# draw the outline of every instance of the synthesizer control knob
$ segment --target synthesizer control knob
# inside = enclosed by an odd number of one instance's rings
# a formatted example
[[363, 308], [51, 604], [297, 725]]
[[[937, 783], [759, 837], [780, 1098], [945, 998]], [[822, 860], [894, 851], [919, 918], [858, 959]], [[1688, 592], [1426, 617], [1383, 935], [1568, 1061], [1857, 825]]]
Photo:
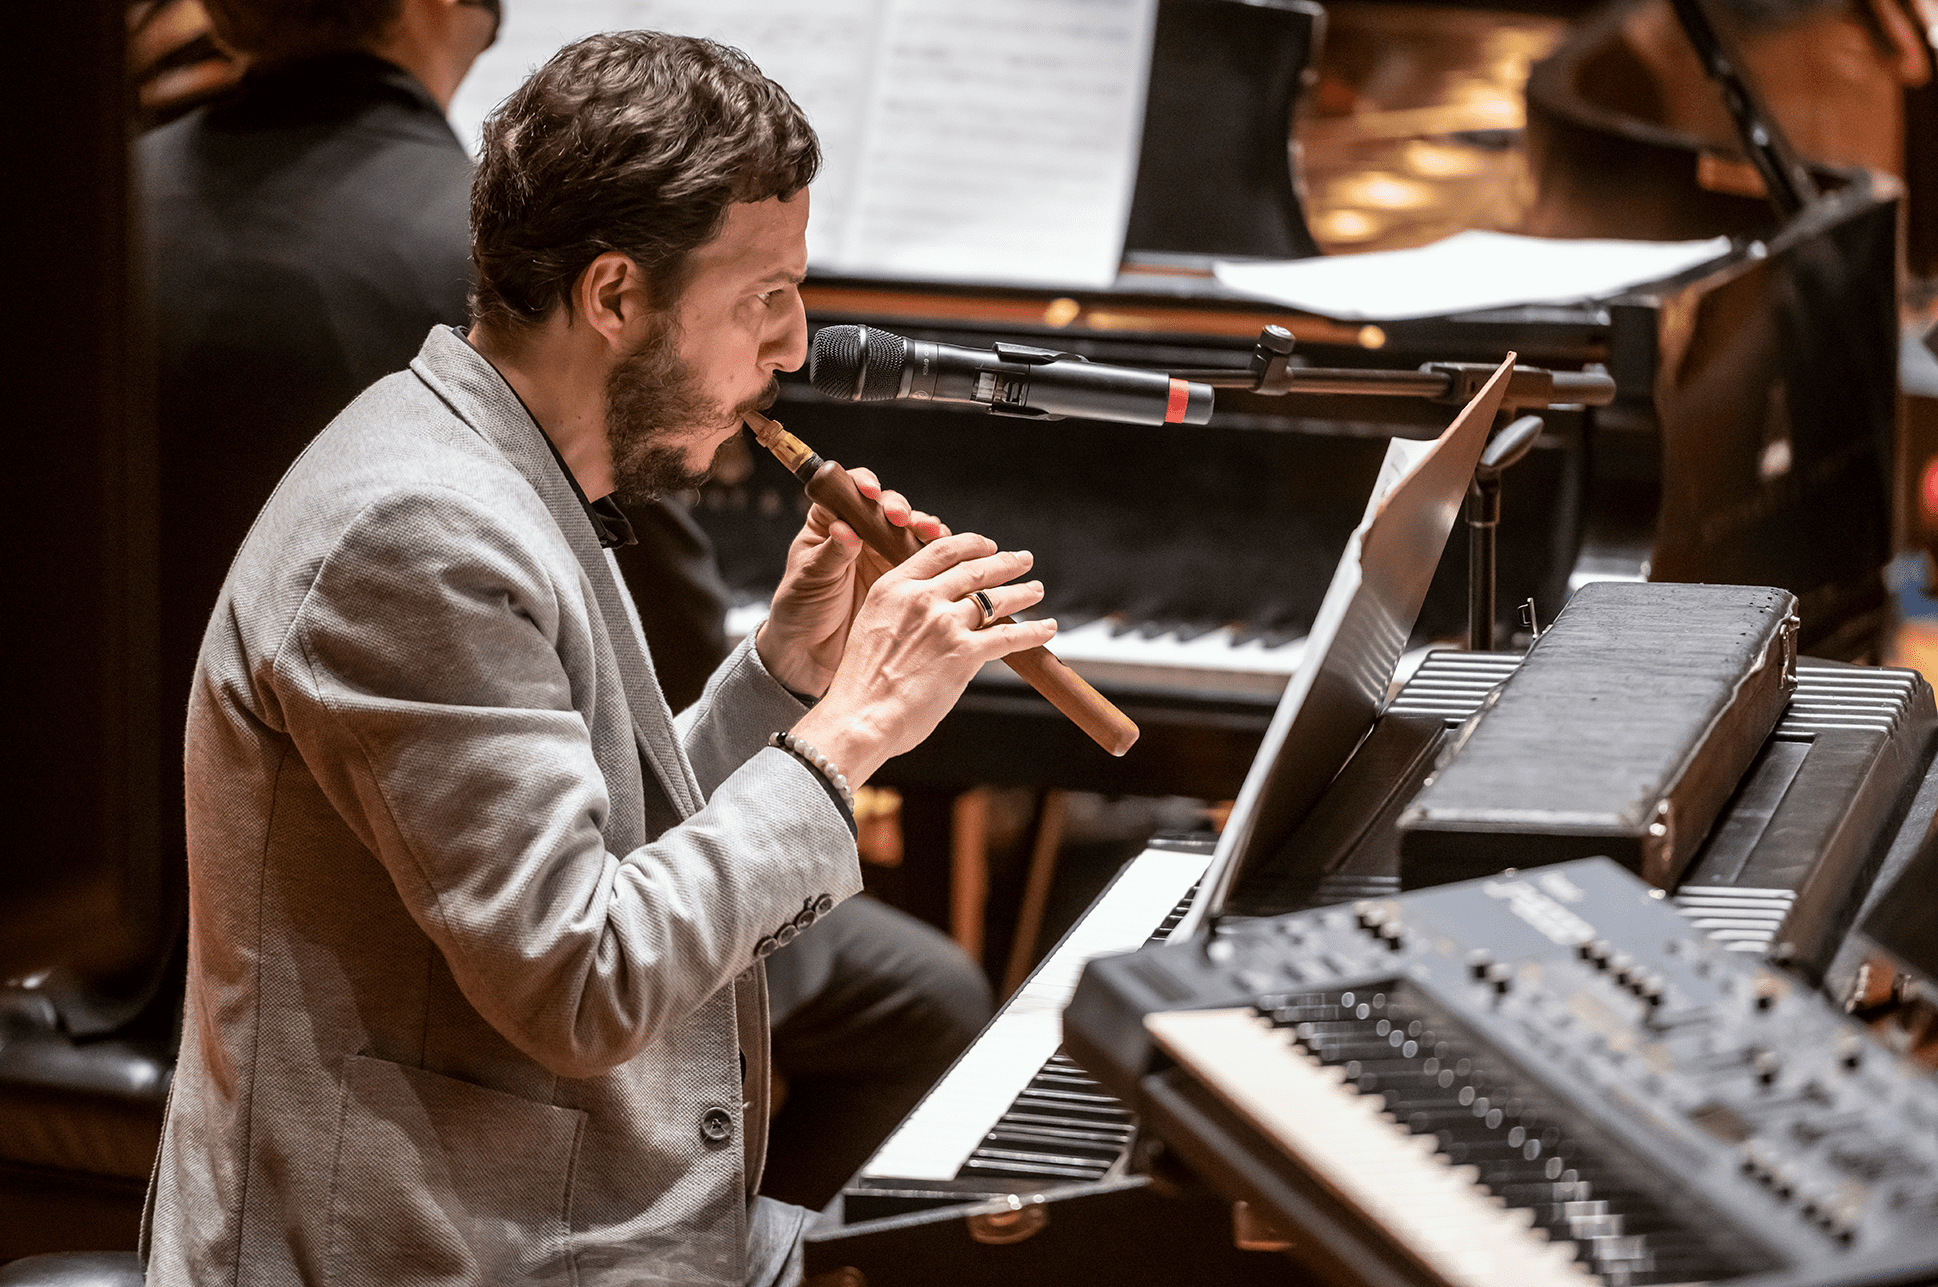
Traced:
[[1511, 989], [1513, 974], [1512, 968], [1505, 963], [1496, 962], [1487, 966], [1485, 973], [1486, 981], [1491, 984], [1497, 994], [1505, 994]]
[[1773, 1085], [1781, 1069], [1781, 1062], [1775, 1053], [1767, 1050], [1756, 1053], [1752, 1066], [1759, 1084], [1766, 1086]]
[[1472, 979], [1478, 982], [1487, 980], [1489, 968], [1494, 964], [1492, 953], [1485, 949], [1476, 949], [1468, 955], [1468, 967]]

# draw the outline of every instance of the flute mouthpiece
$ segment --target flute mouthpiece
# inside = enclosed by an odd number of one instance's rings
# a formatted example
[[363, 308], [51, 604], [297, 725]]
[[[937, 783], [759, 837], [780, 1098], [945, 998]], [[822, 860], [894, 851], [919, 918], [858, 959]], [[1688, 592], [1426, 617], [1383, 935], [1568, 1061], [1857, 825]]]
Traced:
[[757, 440], [773, 454], [789, 471], [796, 471], [816, 455], [811, 448], [789, 432], [780, 424], [757, 411], [750, 410], [745, 413], [745, 422], [752, 430]]

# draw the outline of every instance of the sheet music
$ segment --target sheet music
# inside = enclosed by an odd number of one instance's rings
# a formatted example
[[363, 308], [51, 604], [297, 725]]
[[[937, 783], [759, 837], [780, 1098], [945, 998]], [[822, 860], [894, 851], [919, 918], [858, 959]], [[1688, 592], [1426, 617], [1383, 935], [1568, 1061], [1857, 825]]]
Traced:
[[1105, 286], [1116, 277], [1136, 171], [1156, 0], [890, 0], [864, 133], [865, 143], [846, 234], [830, 265], [837, 270], [905, 278]]
[[595, 31], [648, 28], [705, 36], [741, 48], [799, 102], [821, 139], [825, 163], [811, 190], [809, 261], [819, 271], [923, 280], [1075, 286], [1108, 286], [1117, 272], [1135, 179], [1156, 0], [825, 0], [810, 7], [778, 0], [551, 0], [509, 4], [499, 41], [473, 68], [451, 105], [454, 124], [475, 153], [485, 114], [563, 44]]
[[1664, 279], [1729, 254], [1731, 247], [1728, 237], [1688, 242], [1653, 242], [1540, 238], [1471, 230], [1419, 248], [1278, 262], [1217, 263], [1216, 278], [1231, 289], [1341, 320], [1399, 320], [1534, 303], [1564, 303], [1608, 297], [1628, 288]]

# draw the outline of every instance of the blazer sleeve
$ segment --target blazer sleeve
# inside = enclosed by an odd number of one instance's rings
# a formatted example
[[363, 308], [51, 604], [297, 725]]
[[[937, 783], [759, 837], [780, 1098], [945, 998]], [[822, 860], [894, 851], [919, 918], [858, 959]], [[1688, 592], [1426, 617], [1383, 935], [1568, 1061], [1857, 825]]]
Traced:
[[753, 635], [741, 641], [710, 677], [701, 697], [675, 719], [683, 746], [703, 793], [709, 797], [738, 767], [765, 748], [772, 733], [790, 729], [808, 708], [767, 672], [754, 646]]
[[[806, 768], [780, 750], [743, 754], [698, 813], [627, 854], [609, 852], [603, 835], [613, 804], [579, 701], [625, 701], [622, 692], [591, 693], [603, 637], [575, 562], [516, 539], [492, 506], [452, 489], [425, 488], [386, 497], [359, 513], [318, 568], [271, 668], [285, 730], [334, 807], [387, 869], [410, 914], [442, 952], [471, 1005], [520, 1049], [560, 1076], [591, 1076], [626, 1060], [754, 962], [759, 942], [825, 898], [838, 902], [860, 888], [854, 844], [839, 811]], [[743, 730], [723, 737], [722, 762], [738, 753], [767, 721], [763, 710], [736, 725], [723, 706], [706, 725]], [[717, 695], [727, 699], [742, 686], [729, 675]]]

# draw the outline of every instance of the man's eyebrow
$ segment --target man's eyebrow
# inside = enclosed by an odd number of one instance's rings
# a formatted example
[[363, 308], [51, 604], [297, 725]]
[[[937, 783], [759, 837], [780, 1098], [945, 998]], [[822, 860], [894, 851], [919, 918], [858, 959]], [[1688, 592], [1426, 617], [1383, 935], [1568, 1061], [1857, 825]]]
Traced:
[[779, 284], [789, 284], [798, 285], [805, 281], [805, 274], [784, 270], [776, 270], [757, 280], [756, 285]]

